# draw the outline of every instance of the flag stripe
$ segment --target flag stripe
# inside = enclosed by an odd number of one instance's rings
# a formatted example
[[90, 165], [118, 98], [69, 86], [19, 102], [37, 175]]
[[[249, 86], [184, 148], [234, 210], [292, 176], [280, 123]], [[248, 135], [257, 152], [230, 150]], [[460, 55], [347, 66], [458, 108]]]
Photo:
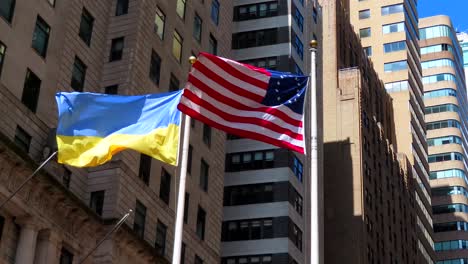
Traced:
[[219, 57], [204, 53], [205, 56], [201, 56], [201, 63], [206, 63], [205, 58], [208, 59], [219, 66], [222, 69], [226, 69], [225, 71], [229, 72], [232, 76], [245, 81], [265, 90], [268, 88], [268, 84], [271, 74], [271, 73], [263, 69], [254, 67], [248, 68], [243, 64], [230, 60], [224, 59]]
[[230, 90], [238, 94], [242, 94], [246, 97], [257, 102], [261, 102], [266, 94], [266, 90], [261, 90], [257, 88], [248, 87], [247, 85], [243, 86], [242, 81], [237, 82], [234, 80], [230, 80], [220, 76], [226, 75], [226, 73], [217, 73], [212, 70], [217, 70], [204, 65], [198, 65], [190, 76], [196, 76], [200, 73], [206, 76], [209, 76], [210, 78], [221, 86], [225, 87]]
[[282, 105], [274, 107], [267, 107], [257, 102], [249, 100], [215, 83], [210, 79], [204, 76], [200, 76], [200, 80], [191, 75], [189, 77], [189, 82], [186, 88], [195, 87], [207, 94], [209, 94], [214, 98], [234, 108], [238, 109], [254, 111], [260, 111], [268, 113], [277, 117], [289, 124], [302, 127], [302, 116], [294, 112], [286, 106]]
[[260, 116], [255, 114], [259, 112], [249, 111], [250, 112], [242, 111], [235, 111], [236, 115], [230, 114], [228, 113], [230, 109], [220, 108], [219, 105], [214, 106], [211, 101], [211, 99], [209, 103], [206, 96], [202, 99], [189, 90], [184, 90], [184, 98], [200, 106], [202, 105], [207, 110], [221, 117], [226, 121], [235, 123], [256, 124], [275, 132], [287, 135], [297, 140], [303, 140], [303, 134], [292, 131], [290, 127], [285, 126], [281, 126], [269, 121], [272, 118], [267, 118], [265, 113], [260, 113]]
[[300, 153], [304, 153], [304, 145], [296, 145], [289, 143], [290, 141], [283, 140], [265, 136], [265, 133], [257, 133], [260, 132], [264, 132], [259, 129], [251, 131], [245, 129], [241, 129], [235, 128], [230, 124], [221, 124], [216, 122], [202, 114], [196, 111], [192, 108], [182, 103], [183, 98], [178, 106], [179, 110], [196, 119], [210, 126], [224, 131], [231, 134], [260, 141], [283, 148], [287, 148], [295, 151]]

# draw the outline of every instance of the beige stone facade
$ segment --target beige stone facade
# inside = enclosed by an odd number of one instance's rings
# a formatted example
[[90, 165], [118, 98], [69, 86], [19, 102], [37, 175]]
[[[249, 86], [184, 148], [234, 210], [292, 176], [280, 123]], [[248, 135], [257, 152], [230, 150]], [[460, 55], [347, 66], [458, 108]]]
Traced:
[[[71, 82], [77, 58], [85, 67], [84, 92], [103, 92], [110, 86], [120, 94], [137, 94], [167, 92], [172, 83], [179, 87], [184, 85], [189, 67], [188, 57], [201, 51], [209, 51], [215, 44], [219, 55], [230, 56], [232, 9], [229, 2], [219, 1], [219, 23], [211, 19], [212, 1], [128, 1], [128, 11], [124, 1], [116, 0], [93, 1], [45, 0], [34, 1], [16, 0], [11, 20], [0, 17], [0, 44], [5, 47], [0, 75], [1, 105], [2, 114], [0, 131], [2, 135], [2, 199], [42, 160], [50, 129], [56, 126], [57, 117], [54, 96], [57, 91], [72, 91]], [[85, 263], [142, 263], [167, 262], [172, 257], [178, 170], [152, 159], [147, 183], [141, 179], [140, 153], [125, 150], [106, 165], [88, 169], [78, 169], [59, 165], [54, 162], [47, 167], [47, 173], [36, 179], [0, 212], [5, 219], [0, 247], [0, 263], [34, 263], [21, 260], [21, 247], [29, 240], [32, 258], [41, 258], [49, 250], [54, 257], [50, 260], [35, 263], [57, 263], [62, 244], [73, 254], [74, 263], [80, 260], [118, 219], [131, 208], [135, 211], [137, 200], [146, 208], [143, 240], [132, 229], [135, 222], [133, 213], [122, 229]], [[215, 130], [204, 129], [203, 124], [194, 121], [190, 141], [193, 148], [191, 171], [187, 180], [187, 192], [189, 197], [187, 222], [184, 226], [185, 264], [201, 260], [205, 263], [219, 263], [220, 254], [225, 134]], [[46, 53], [42, 55], [32, 46], [33, 34], [37, 29], [37, 20], [47, 23], [49, 35]], [[24, 89], [27, 69], [40, 79], [39, 91], [35, 91], [32, 97], [37, 97], [37, 107], [27, 106]], [[101, 217], [86, 207], [91, 203], [91, 193], [105, 191]], [[161, 175], [163, 167], [171, 175], [169, 203], [161, 199]], [[154, 249], [158, 223], [166, 226], [165, 249], [162, 254]], [[83, 26], [83, 13], [92, 17], [92, 34], [88, 45], [79, 34]], [[150, 78], [152, 53], [159, 55], [160, 69], [157, 83]], [[201, 208], [206, 214], [204, 238], [196, 233], [198, 215]], [[200, 186], [202, 159], [208, 166], [208, 187], [206, 192]], [[118, 38], [123, 38], [123, 48], [119, 59], [112, 59], [112, 47]], [[162, 38], [155, 23], [158, 12], [163, 14], [164, 26]], [[194, 26], [195, 15], [201, 18], [200, 40], [195, 39]], [[174, 56], [175, 33], [182, 44], [180, 60]], [[30, 228], [23, 218], [38, 224]], [[20, 149], [11, 146], [12, 142], [20, 142]], [[184, 16], [180, 17], [175, 10], [184, 10]], [[50, 233], [52, 244], [46, 243]], [[40, 203], [42, 207], [35, 207], [34, 202]], [[59, 208], [56, 213], [52, 208]]]

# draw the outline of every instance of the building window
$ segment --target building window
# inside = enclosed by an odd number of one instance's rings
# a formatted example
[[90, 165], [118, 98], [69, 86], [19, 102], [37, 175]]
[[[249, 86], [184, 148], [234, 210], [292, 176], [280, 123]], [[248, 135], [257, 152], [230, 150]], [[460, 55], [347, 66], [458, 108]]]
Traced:
[[187, 172], [191, 174], [192, 162], [193, 149], [192, 145], [189, 145], [188, 155], [187, 168]]
[[404, 11], [404, 9], [403, 4], [397, 4], [395, 5], [385, 6], [381, 8], [381, 15], [383, 16], [392, 14], [396, 13], [400, 13]]
[[182, 47], [183, 39], [180, 34], [176, 31], [174, 31], [173, 40], [172, 53], [179, 63], [181, 62], [182, 52]]
[[103, 206], [104, 202], [105, 192], [106, 191], [103, 190], [99, 191], [91, 192], [90, 201], [90, 208], [94, 211], [99, 215], [102, 216]]
[[145, 154], [141, 154], [140, 159], [139, 173], [139, 177], [147, 186], [149, 183], [150, 176], [151, 170], [151, 164], [152, 158], [149, 156]]
[[48, 44], [50, 29], [49, 25], [39, 16], [37, 16], [37, 18], [32, 40], [32, 48], [36, 50], [40, 56], [44, 57], [46, 56]]
[[195, 13], [194, 19], [193, 30], [193, 37], [199, 42], [201, 42], [202, 30], [202, 19]]
[[90, 45], [92, 35], [94, 19], [88, 11], [84, 8], [83, 8], [80, 25], [79, 34], [80, 37], [89, 47]]
[[177, 0], [176, 11], [176, 12], [181, 19], [184, 19], [185, 17], [186, 4], [186, 0]]
[[384, 44], [384, 52], [387, 53], [399, 51], [406, 50], [406, 42], [404, 41], [400, 41], [396, 42], [388, 43]]
[[204, 240], [205, 232], [206, 213], [204, 209], [202, 209], [199, 205], [198, 209], [197, 218], [196, 233], [199, 239]]
[[267, 29], [254, 31], [244, 32], [233, 34], [232, 39], [232, 49], [241, 49], [269, 45], [278, 44], [278, 30], [275, 28], [271, 29]]
[[383, 34], [388, 34], [398, 32], [402, 32], [406, 29], [405, 28], [404, 22], [397, 22], [399, 23], [395, 23], [384, 25], [382, 26], [382, 30]]
[[22, 96], [22, 103], [29, 109], [33, 112], [35, 113], [37, 108], [38, 100], [40, 92], [41, 81], [31, 70], [27, 69], [27, 70]]
[[210, 34], [209, 39], [209, 43], [208, 52], [214, 55], [217, 55], [217, 43], [218, 45], [217, 41], [211, 33]]
[[157, 224], [155, 244], [156, 252], [161, 255], [165, 255], [166, 243], [167, 226], [158, 220]]
[[120, 86], [116, 85], [113, 85], [105, 87], [105, 93], [107, 94], [111, 94], [113, 95], [118, 94], [118, 87]]
[[194, 264], [203, 264], [203, 260], [197, 255], [195, 254]]
[[368, 9], [364, 10], [359, 11], [359, 19], [366, 19], [370, 18], [370, 10]]
[[87, 66], [77, 57], [75, 57], [75, 60], [73, 66], [72, 75], [71, 86], [75, 91], [82, 92], [84, 88], [86, 72]]
[[129, 1], [130, 0], [117, 0], [116, 12], [116, 16], [118, 16], [123, 15], [128, 13]]
[[30, 145], [31, 141], [31, 136], [23, 129], [19, 126], [17, 126], [16, 129], [14, 140], [15, 144], [22, 150], [27, 153], [29, 152]]
[[302, 182], [303, 176], [303, 165], [300, 160], [296, 157], [294, 157], [293, 166], [293, 171], [296, 176], [300, 182]]
[[179, 86], [180, 86], [179, 80], [175, 77], [175, 75], [171, 73], [170, 77], [169, 90], [170, 92], [177, 91], [179, 90]]
[[295, 244], [298, 249], [302, 252], [302, 232], [297, 225], [290, 220], [289, 227], [290, 225], [289, 237], [291, 241]]
[[167, 204], [169, 204], [170, 197], [171, 183], [171, 176], [163, 167], [161, 175], [160, 190], [159, 196], [161, 200], [165, 202]]
[[359, 30], [359, 34], [361, 38], [368, 37], [372, 36], [371, 35], [371, 28], [364, 28]]
[[120, 37], [118, 38], [112, 39], [110, 54], [110, 58], [109, 60], [110, 62], [123, 59], [122, 58], [124, 45], [124, 37]]
[[272, 70], [276, 70], [277, 68], [278, 62], [278, 58], [276, 57], [267, 57], [265, 58], [261, 58], [249, 60], [242, 61], [242, 63], [249, 64], [258, 67]]
[[211, 127], [206, 124], [203, 124], [203, 142], [209, 147], [211, 144]]
[[294, 19], [297, 25], [301, 32], [303, 32], [303, 22], [304, 20], [302, 15], [297, 7], [295, 9]]
[[0, 215], [0, 241], [3, 235], [3, 231], [5, 223], [5, 219], [4, 217]]
[[145, 237], [144, 236], [145, 225], [146, 213], [146, 208], [141, 202], [137, 200], [136, 202], [136, 206], [134, 220], [134, 224], [133, 229], [137, 235], [141, 238]]
[[[248, 170], [256, 170], [269, 168], [273, 168], [275, 164], [274, 160], [275, 158], [275, 152], [272, 150], [264, 150], [262, 151], [256, 151], [236, 153], [232, 153], [227, 155], [226, 162], [226, 171], [228, 172]], [[284, 158], [284, 154], [280, 153], [280, 160], [283, 156]]]
[[303, 72], [300, 67], [297, 63], [294, 63], [294, 73], [296, 73], [298, 75], [303, 75]]
[[2, 16], [7, 22], [11, 23], [13, 17], [15, 6], [16, 1], [14, 0], [2, 0], [0, 3], [0, 16]]
[[190, 194], [186, 192], [185, 194], [184, 203], [184, 218], [183, 216], [184, 223], [187, 223], [188, 221], [189, 208]]
[[68, 190], [70, 187], [70, 185], [72, 173], [70, 170], [64, 167], [64, 172], [62, 178], [62, 183]]
[[217, 25], [219, 24], [219, 13], [220, 5], [218, 1], [219, 0], [212, 0], [211, 11], [211, 18], [214, 24]]
[[[288, 223], [291, 222], [287, 217], [279, 217], [275, 218], [267, 218], [239, 220], [231, 221], [227, 221], [222, 223], [222, 241], [230, 241], [253, 240], [275, 238], [288, 236]], [[273, 223], [275, 223], [275, 233], [273, 227]]]
[[318, 12], [316, 7], [314, 5], [313, 10], [313, 15], [312, 13], [314, 22], [316, 25], [318, 21]]
[[160, 76], [161, 63], [161, 59], [159, 55], [153, 50], [151, 56], [150, 69], [149, 76], [152, 81], [157, 85], [159, 84]]
[[303, 45], [299, 37], [296, 34], [295, 38], [294, 47], [296, 52], [302, 61], [303, 57]]
[[239, 6], [234, 7], [234, 21], [239, 21], [255, 19], [276, 16], [278, 15], [278, 1], [271, 1], [271, 2], [251, 4]]
[[66, 249], [62, 247], [60, 256], [60, 260], [59, 264], [72, 264], [73, 262], [73, 254]]
[[181, 252], [180, 263], [181, 264], [185, 264], [185, 258], [186, 244], [182, 242]]
[[202, 159], [201, 158], [200, 173], [200, 183], [199, 181], [200, 188], [206, 192], [208, 189], [209, 171], [209, 165]]
[[372, 56], [372, 47], [370, 46], [366, 47], [363, 48], [363, 49], [366, 56], [368, 57]]
[[392, 72], [399, 71], [407, 69], [407, 61], [405, 60], [401, 61], [400, 61], [385, 63], [384, 66], [384, 71], [387, 72]]
[[165, 14], [161, 11], [159, 7], [158, 6], [156, 10], [155, 23], [155, 31], [157, 35], [161, 40], [164, 38], [165, 20]]
[[5, 58], [6, 48], [6, 47], [0, 40], [0, 77], [1, 75], [3, 66]]

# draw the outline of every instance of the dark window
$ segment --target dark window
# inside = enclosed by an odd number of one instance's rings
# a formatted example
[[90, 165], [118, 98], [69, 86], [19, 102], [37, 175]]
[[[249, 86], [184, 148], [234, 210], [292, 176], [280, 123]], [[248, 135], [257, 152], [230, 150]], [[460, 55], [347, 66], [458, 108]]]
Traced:
[[178, 79], [171, 73], [169, 86], [169, 90], [170, 92], [174, 91], [178, 91], [179, 89], [180, 84]]
[[143, 154], [141, 154], [140, 159], [139, 173], [139, 177], [147, 186], [149, 183], [151, 168], [151, 163], [152, 159], [150, 156]]
[[217, 41], [211, 33], [210, 32], [209, 41], [209, 47], [208, 52], [215, 55], [217, 54]]
[[220, 5], [218, 1], [219, 0], [212, 0], [211, 11], [211, 18], [214, 24], [217, 25], [218, 25], [219, 21], [219, 13]]
[[203, 127], [203, 142], [208, 146], [212, 145], [211, 144], [211, 127], [206, 124], [204, 124]]
[[199, 42], [201, 42], [202, 30], [202, 19], [195, 13], [194, 19], [193, 30], [193, 37]]
[[172, 54], [177, 60], [180, 64], [181, 61], [183, 45], [183, 39], [181, 35], [176, 31], [174, 31], [173, 38]]
[[162, 39], [164, 38], [165, 20], [165, 14], [161, 11], [159, 7], [158, 6], [156, 10], [155, 23], [155, 31], [159, 38]]
[[204, 209], [202, 209], [199, 205], [198, 209], [197, 218], [196, 233], [199, 239], [204, 240], [205, 232], [206, 213]]
[[275, 28], [271, 29], [267, 29], [255, 31], [244, 32], [233, 34], [232, 41], [232, 49], [241, 49], [261, 46], [277, 44], [278, 42], [278, 30]]
[[90, 201], [90, 208], [94, 210], [98, 215], [102, 216], [103, 206], [104, 202], [105, 192], [104, 190], [100, 191], [91, 192]]
[[73, 262], [73, 254], [66, 249], [62, 247], [60, 257], [60, 263], [58, 264], [72, 264]]
[[365, 19], [370, 18], [370, 10], [368, 9], [364, 10], [359, 11], [359, 19]]
[[144, 236], [145, 223], [146, 213], [146, 208], [141, 202], [137, 200], [136, 202], [136, 206], [134, 220], [134, 224], [133, 228], [137, 235], [141, 238], [145, 237]]
[[364, 52], [367, 57], [372, 56], [372, 48], [370, 45], [369, 47], [365, 47], [363, 48]]
[[304, 19], [298, 8], [295, 8], [295, 10], [294, 19], [297, 25], [301, 32], [303, 32], [303, 25]]
[[176, 8], [176, 12], [181, 19], [184, 19], [185, 17], [186, 1], [187, 0], [177, 0]]
[[[278, 62], [278, 58], [276, 57], [267, 57], [263, 58], [260, 58], [249, 60], [242, 61], [242, 63], [249, 64], [257, 67], [264, 68], [272, 70], [276, 70], [277, 68]], [[229, 135], [230, 139], [239, 139], [240, 137]]]
[[299, 37], [296, 34], [294, 44], [294, 48], [296, 52], [301, 59], [303, 59], [303, 44]]
[[297, 225], [290, 220], [289, 223], [289, 236], [290, 240], [294, 243], [299, 250], [302, 251], [302, 232]]
[[17, 146], [22, 150], [25, 152], [29, 152], [29, 149], [31, 141], [31, 136], [23, 129], [19, 126], [17, 126], [16, 129], [14, 141]]
[[27, 70], [27, 71], [21, 100], [24, 105], [33, 112], [36, 112], [38, 100], [40, 92], [41, 81], [33, 72], [28, 69]]
[[157, 253], [161, 255], [165, 255], [166, 243], [167, 226], [158, 220], [157, 224], [156, 235], [155, 246]]
[[80, 25], [79, 34], [80, 38], [89, 46], [91, 41], [94, 19], [88, 11], [84, 8], [83, 8]]
[[199, 185], [200, 183], [200, 188], [206, 192], [208, 189], [209, 171], [209, 166], [202, 158], [200, 168], [200, 180]]
[[159, 196], [161, 200], [165, 202], [167, 204], [169, 204], [170, 197], [171, 181], [171, 176], [163, 167], [161, 175], [160, 190]]
[[123, 15], [128, 13], [129, 1], [130, 0], [117, 0], [116, 12], [116, 16], [118, 16]]
[[48, 44], [50, 29], [49, 25], [39, 16], [37, 16], [37, 18], [32, 40], [32, 47], [38, 52], [40, 56], [44, 57], [46, 56]]
[[151, 56], [150, 69], [149, 76], [152, 81], [156, 84], [158, 85], [159, 83], [160, 77], [161, 59], [159, 55], [153, 50]]
[[253, 219], [241, 220], [229, 221], [223, 222], [222, 227], [222, 241], [230, 241], [253, 240], [275, 238], [288, 236], [288, 217], [279, 217], [277, 218], [271, 218]]
[[120, 60], [122, 59], [124, 44], [124, 37], [120, 37], [112, 40], [110, 53], [110, 57], [109, 61], [113, 61]]
[[203, 264], [203, 260], [197, 255], [195, 254], [194, 264]]
[[0, 76], [1, 76], [3, 65], [5, 59], [6, 47], [1, 41], [0, 44]]
[[183, 216], [184, 223], [187, 223], [188, 221], [189, 208], [190, 194], [186, 192], [185, 194], [184, 203], [184, 218]]
[[188, 154], [187, 167], [187, 172], [191, 174], [192, 162], [193, 148], [190, 144], [189, 146]]
[[185, 264], [185, 258], [186, 244], [182, 242], [181, 253], [180, 264]]
[[105, 93], [108, 94], [118, 94], [118, 87], [120, 86], [116, 85], [113, 85], [105, 87]]
[[271, 2], [252, 4], [234, 7], [234, 20], [237, 21], [244, 20], [257, 19], [267, 17], [278, 16], [278, 1], [271, 1]]
[[70, 184], [72, 172], [68, 169], [64, 167], [64, 171], [63, 175], [62, 180], [63, 185], [68, 189], [70, 188]]
[[4, 0], [0, 1], [0, 17], [1, 15], [4, 19], [10, 23], [12, 22], [13, 14], [14, 14], [15, 4], [16, 1], [14, 0]]
[[361, 38], [368, 37], [372, 36], [371, 35], [371, 28], [364, 28], [359, 30], [359, 34]]
[[301, 182], [302, 182], [303, 176], [303, 166], [299, 159], [296, 157], [294, 157], [293, 166], [293, 171], [296, 176], [299, 180]]
[[5, 222], [5, 218], [2, 216], [0, 216], [0, 240], [1, 240], [3, 233], [4, 226]]
[[76, 91], [82, 92], [84, 88], [86, 74], [87, 66], [77, 57], [75, 57], [75, 60], [73, 66], [71, 83], [71, 87]]
[[[227, 172], [239, 171], [248, 170], [254, 170], [270, 168], [279, 167], [287, 167], [288, 165], [286, 161], [288, 158], [287, 153], [280, 151], [277, 152], [278, 158], [277, 157], [278, 162], [275, 163], [275, 150], [262, 150], [260, 151], [254, 151], [237, 153], [233, 153], [226, 155], [226, 166], [225, 168]], [[290, 167], [293, 168], [294, 164]], [[296, 175], [299, 177], [300, 175]], [[299, 164], [296, 165], [299, 166]]]

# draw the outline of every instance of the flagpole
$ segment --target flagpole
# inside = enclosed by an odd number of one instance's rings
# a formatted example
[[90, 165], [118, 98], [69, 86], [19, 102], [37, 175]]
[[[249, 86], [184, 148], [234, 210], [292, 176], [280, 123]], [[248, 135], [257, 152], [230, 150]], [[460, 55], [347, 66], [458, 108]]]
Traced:
[[[181, 259], [181, 252], [183, 232], [183, 221], [185, 201], [186, 178], [187, 172], [188, 155], [189, 149], [190, 128], [191, 119], [189, 115], [185, 115], [184, 124], [182, 152], [180, 174], [178, 197], [177, 201], [176, 220], [175, 226], [174, 245], [172, 261], [172, 264], [179, 264]], [[195, 63], [196, 57], [192, 56], [188, 59], [191, 64]]]
[[318, 126], [317, 117], [317, 100], [316, 95], [317, 91], [316, 84], [316, 53], [318, 44], [316, 40], [310, 40], [311, 64], [311, 70], [310, 74], [311, 78], [309, 96], [310, 123], [310, 142], [311, 146], [310, 157], [310, 194], [311, 192], [310, 203], [311, 220], [310, 227], [310, 264], [320, 264], [319, 228], [319, 212], [318, 203], [319, 199], [318, 184], [318, 155], [317, 124]]

